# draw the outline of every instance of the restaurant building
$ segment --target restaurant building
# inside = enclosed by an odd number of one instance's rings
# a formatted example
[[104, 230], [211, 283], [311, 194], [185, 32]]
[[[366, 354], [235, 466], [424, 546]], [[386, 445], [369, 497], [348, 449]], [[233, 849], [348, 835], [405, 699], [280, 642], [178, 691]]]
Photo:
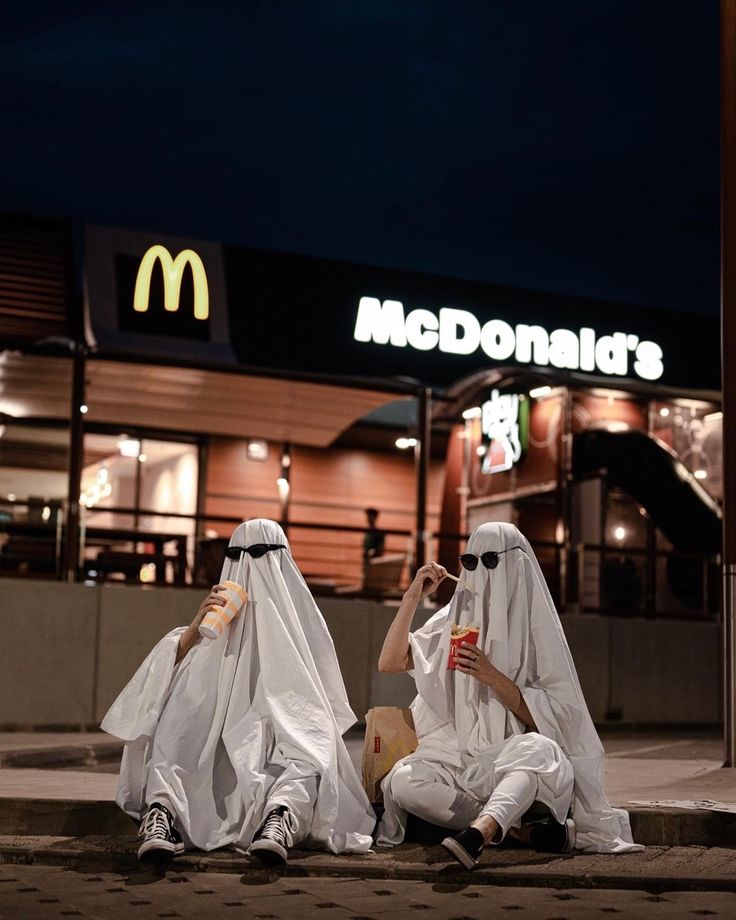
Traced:
[[[296, 560], [316, 593], [397, 595], [417, 563], [436, 557], [454, 572], [466, 534], [484, 520], [514, 521], [533, 542], [561, 611], [712, 619], [719, 614], [717, 560], [720, 546], [721, 432], [718, 325], [713, 317], [642, 309], [627, 305], [92, 225], [77, 234], [66, 222], [5, 215], [0, 224], [0, 575], [34, 578], [176, 585], [211, 584], [219, 575], [223, 544], [238, 521], [259, 515], [283, 522]], [[378, 508], [384, 554], [367, 564], [363, 554], [367, 507]]]

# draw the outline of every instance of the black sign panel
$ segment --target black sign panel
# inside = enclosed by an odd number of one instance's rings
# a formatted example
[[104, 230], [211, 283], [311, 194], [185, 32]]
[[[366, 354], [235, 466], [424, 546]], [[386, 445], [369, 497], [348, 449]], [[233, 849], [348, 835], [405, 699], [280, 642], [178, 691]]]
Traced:
[[85, 236], [85, 303], [91, 342], [104, 352], [130, 353], [191, 362], [235, 364], [236, 360], [228, 343], [228, 305], [220, 244], [88, 225]]
[[[720, 387], [719, 326], [716, 318], [654, 310], [561, 295], [543, 293], [314, 258], [224, 247], [223, 256], [230, 309], [230, 340], [240, 364], [381, 377], [410, 377], [435, 385], [448, 385], [472, 373], [499, 366], [532, 365], [515, 360], [518, 352], [494, 361], [479, 347], [469, 354], [446, 353], [436, 346], [423, 351], [409, 345], [355, 341], [360, 298], [400, 302], [405, 317], [420, 309], [439, 319], [446, 308], [472, 314], [480, 327], [497, 319], [518, 332], [518, 326], [539, 327], [553, 335], [556, 330], [568, 330], [580, 338], [580, 330], [588, 330], [581, 339], [581, 365], [586, 334], [594, 338], [591, 348], [604, 337], [617, 335], [613, 357], [602, 368], [578, 366], [578, 371], [611, 379], [610, 366], [625, 380], [646, 380], [635, 368], [651, 373], [648, 382], [686, 388], [716, 389]], [[637, 358], [656, 356], [661, 348], [661, 369]], [[645, 341], [644, 351], [636, 351]]]
[[[720, 328], [716, 317], [670, 312], [335, 261], [92, 226], [87, 231], [86, 269], [88, 314], [96, 343], [106, 351], [131, 351], [173, 359], [242, 366], [250, 370], [291, 371], [392, 380], [405, 378], [444, 387], [476, 372], [502, 367], [543, 367], [564, 380], [570, 371], [611, 381], [616, 379], [691, 389], [720, 389]], [[193, 297], [194, 263], [207, 279], [208, 309], [206, 318], [197, 318]], [[146, 252], [149, 271], [143, 273], [146, 302], [141, 311], [134, 308], [134, 293]], [[166, 291], [175, 303], [175, 309], [164, 309]]]

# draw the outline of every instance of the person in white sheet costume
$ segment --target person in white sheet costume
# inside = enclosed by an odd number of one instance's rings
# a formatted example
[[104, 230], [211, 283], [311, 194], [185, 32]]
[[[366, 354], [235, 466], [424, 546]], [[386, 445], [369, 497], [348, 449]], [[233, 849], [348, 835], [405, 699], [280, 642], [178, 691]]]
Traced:
[[[527, 539], [511, 524], [489, 523], [475, 529], [461, 558], [465, 571], [451, 601], [414, 633], [408, 631], [419, 600], [435, 590], [447, 571], [434, 562], [419, 570], [386, 637], [378, 668], [386, 672], [411, 671], [419, 691], [412, 708], [419, 743], [415, 752], [397, 763], [382, 783], [385, 812], [376, 837], [379, 844], [394, 845], [404, 838], [408, 813], [459, 833], [446, 837], [442, 845], [467, 868], [475, 865], [485, 844], [501, 842], [507, 832], [540, 849], [621, 852], [641, 848], [633, 844], [627, 812], [610, 807], [602, 788], [603, 748], [591, 720], [558, 615], [537, 560]], [[452, 626], [479, 625], [478, 644], [465, 643], [456, 655], [457, 670], [447, 669]], [[534, 801], [545, 807], [552, 820], [520, 833], [521, 818]]]
[[128, 815], [143, 820], [141, 858], [157, 859], [191, 848], [210, 850], [228, 845], [250, 850], [269, 863], [284, 862], [288, 847], [296, 844], [339, 852], [363, 852], [371, 848], [375, 817], [341, 736], [355, 722], [328, 629], [291, 555], [283, 529], [271, 520], [250, 520], [233, 532], [221, 578], [245, 587], [249, 598], [244, 608], [217, 639], [200, 639], [195, 632], [203, 609], [190, 627], [174, 629], [159, 642], [104, 717], [102, 729], [126, 741], [116, 801]]

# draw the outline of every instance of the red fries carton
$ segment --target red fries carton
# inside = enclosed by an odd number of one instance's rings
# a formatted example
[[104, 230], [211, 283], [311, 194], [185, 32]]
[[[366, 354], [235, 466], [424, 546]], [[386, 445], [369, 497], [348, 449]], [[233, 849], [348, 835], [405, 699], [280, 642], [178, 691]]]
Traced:
[[476, 624], [473, 624], [465, 626], [453, 625], [451, 629], [450, 647], [447, 668], [453, 670], [457, 668], [454, 659], [458, 648], [460, 648], [462, 642], [467, 642], [474, 645], [478, 642], [480, 631], [480, 627]]

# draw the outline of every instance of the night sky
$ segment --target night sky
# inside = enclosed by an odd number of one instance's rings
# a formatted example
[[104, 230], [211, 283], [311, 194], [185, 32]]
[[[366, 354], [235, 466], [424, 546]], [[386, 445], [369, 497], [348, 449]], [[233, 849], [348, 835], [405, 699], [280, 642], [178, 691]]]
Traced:
[[0, 209], [54, 215], [282, 250], [672, 308], [718, 311], [718, 3], [714, 0], [338, 0], [123, 3], [13, 3], [0, 17], [0, 79], [3, 100]]

